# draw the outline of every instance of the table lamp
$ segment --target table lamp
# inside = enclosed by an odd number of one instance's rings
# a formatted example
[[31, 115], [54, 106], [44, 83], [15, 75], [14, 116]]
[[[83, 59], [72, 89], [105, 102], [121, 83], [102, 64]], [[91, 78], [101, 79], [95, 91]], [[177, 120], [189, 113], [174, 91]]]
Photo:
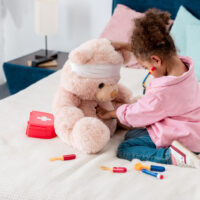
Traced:
[[44, 62], [46, 58], [47, 62], [48, 61], [52, 58], [56, 58], [57, 57], [57, 53], [56, 52], [48, 51], [48, 49], [47, 44], [48, 44], [47, 40], [47, 36], [50, 35], [56, 34], [58, 30], [58, 0], [35, 0], [35, 30], [36, 34], [40, 35], [45, 37], [45, 51], [44, 55], [36, 55], [35, 58], [38, 59], [43, 59]]

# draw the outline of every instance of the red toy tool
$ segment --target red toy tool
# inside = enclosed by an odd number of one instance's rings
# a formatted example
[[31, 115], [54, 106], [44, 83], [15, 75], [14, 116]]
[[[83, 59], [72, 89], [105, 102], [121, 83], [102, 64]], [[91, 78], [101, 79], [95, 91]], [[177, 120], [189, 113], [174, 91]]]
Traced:
[[71, 154], [69, 155], [64, 155], [61, 157], [55, 157], [50, 159], [50, 161], [60, 160], [64, 161], [68, 160], [72, 160], [76, 158], [76, 155], [75, 154]]
[[29, 117], [28, 125], [26, 131], [27, 136], [32, 137], [44, 139], [49, 139], [55, 137], [56, 135], [54, 128], [54, 118], [53, 114], [42, 112], [36, 111], [32, 111], [30, 114], [30, 119]]
[[114, 167], [111, 169], [107, 167], [103, 166], [100, 166], [100, 169], [114, 172], [115, 173], [126, 173], [127, 171], [128, 170], [124, 167]]

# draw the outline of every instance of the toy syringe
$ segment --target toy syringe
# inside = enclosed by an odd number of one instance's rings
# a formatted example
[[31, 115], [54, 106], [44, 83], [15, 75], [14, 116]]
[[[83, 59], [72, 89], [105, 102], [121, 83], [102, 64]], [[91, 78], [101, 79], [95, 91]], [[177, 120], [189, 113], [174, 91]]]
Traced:
[[124, 167], [117, 167], [109, 168], [104, 166], [100, 166], [100, 169], [103, 170], [111, 171], [115, 173], [126, 173], [127, 171], [128, 170]]

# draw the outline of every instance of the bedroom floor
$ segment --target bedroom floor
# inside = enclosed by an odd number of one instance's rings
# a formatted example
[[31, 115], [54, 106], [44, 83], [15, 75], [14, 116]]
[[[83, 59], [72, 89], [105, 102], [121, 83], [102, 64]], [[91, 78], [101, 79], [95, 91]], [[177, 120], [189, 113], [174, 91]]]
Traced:
[[5, 84], [1, 84], [0, 87], [0, 99], [1, 99], [5, 98], [10, 95], [8, 88], [7, 83], [3, 83]]

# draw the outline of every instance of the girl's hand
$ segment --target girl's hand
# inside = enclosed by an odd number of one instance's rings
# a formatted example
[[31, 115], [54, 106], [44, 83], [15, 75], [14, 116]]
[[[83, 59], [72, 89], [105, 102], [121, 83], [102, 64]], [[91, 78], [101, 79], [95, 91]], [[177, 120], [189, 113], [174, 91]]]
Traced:
[[97, 116], [100, 118], [105, 120], [110, 119], [117, 118], [116, 114], [116, 110], [111, 111], [107, 111], [102, 108], [98, 106], [96, 109]]

